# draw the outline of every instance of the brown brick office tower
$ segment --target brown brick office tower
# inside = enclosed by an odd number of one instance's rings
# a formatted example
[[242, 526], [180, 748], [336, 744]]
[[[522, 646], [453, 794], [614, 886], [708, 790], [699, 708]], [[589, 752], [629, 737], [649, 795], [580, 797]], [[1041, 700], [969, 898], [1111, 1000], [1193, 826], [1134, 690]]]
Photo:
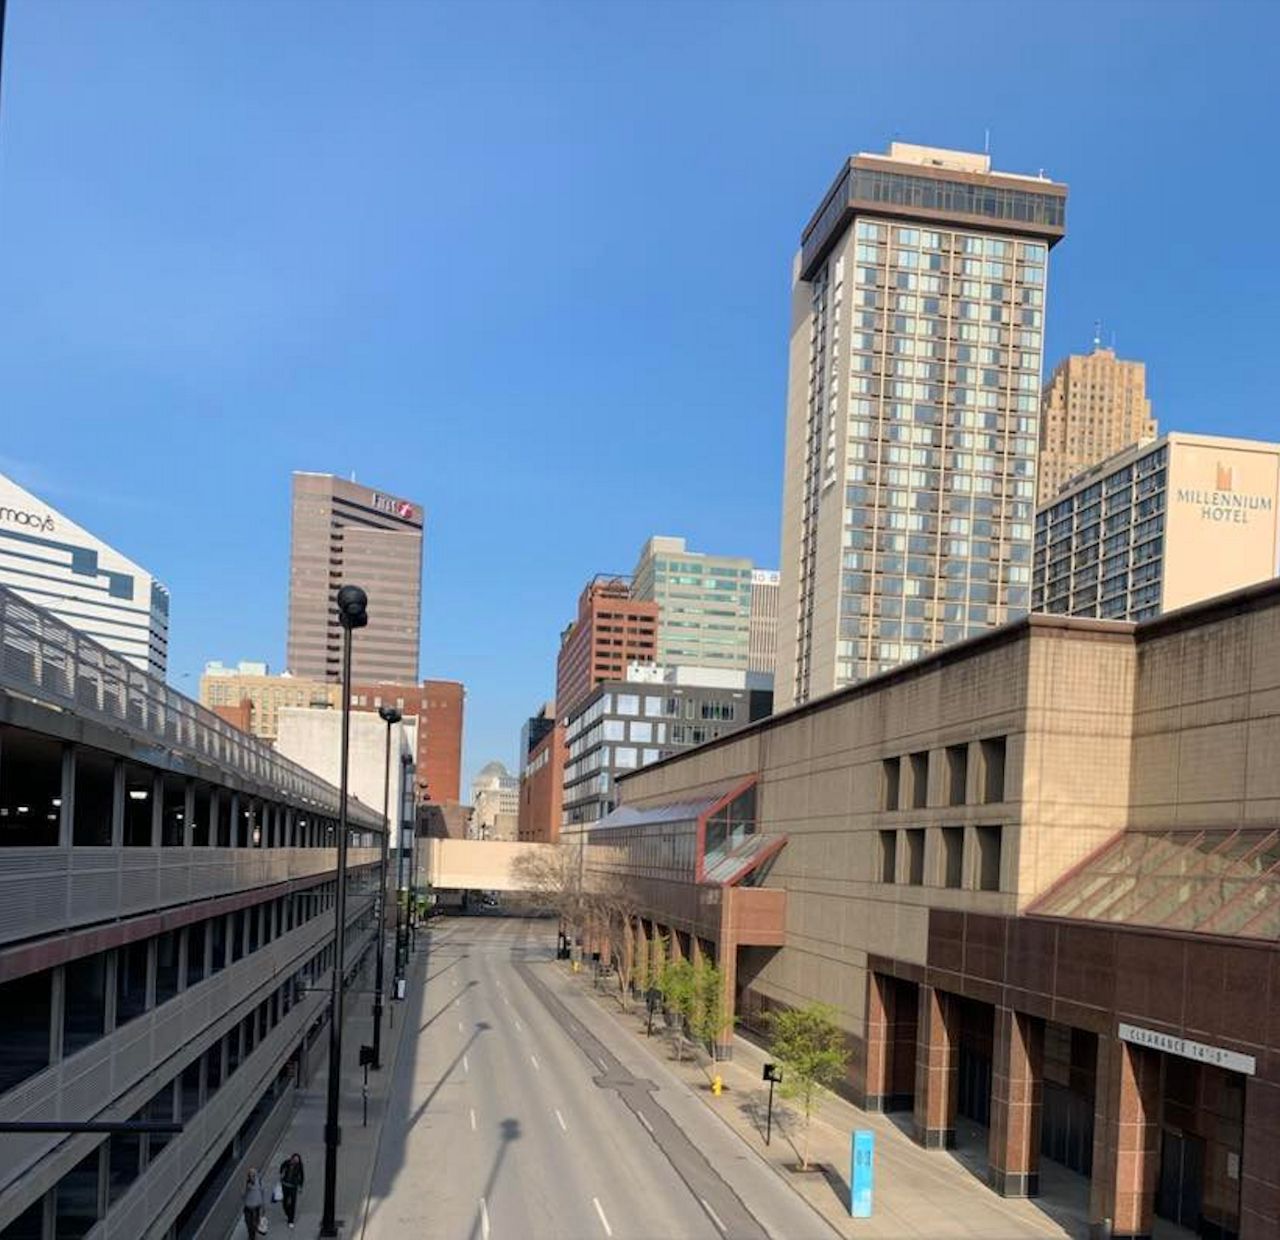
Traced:
[[384, 681], [411, 684], [417, 681], [420, 633], [423, 508], [418, 504], [328, 474], [294, 473], [293, 481], [287, 664], [294, 675], [335, 682], [341, 675], [341, 633], [334, 601], [338, 587], [346, 583], [358, 584], [369, 594], [369, 624], [353, 651], [353, 680], [360, 683]]
[[[837, 1005], [854, 1053], [847, 1091], [869, 1109], [908, 1111], [917, 1140], [931, 1149], [978, 1139], [995, 1192], [1035, 1196], [1044, 1159], [1072, 1168], [1098, 1234], [1150, 1236], [1157, 1215], [1209, 1236], [1274, 1237], [1280, 1225], [1280, 811], [1280, 582], [1272, 581], [1140, 624], [1032, 616], [620, 779], [621, 806], [592, 831], [593, 863], [638, 875], [646, 928], [716, 955], [732, 979], [734, 1008], [748, 1025], [769, 1007], [825, 1000]], [[736, 937], [712, 911], [740, 904], [734, 885], [750, 903], [774, 892], [783, 931], [771, 947], [763, 923]]]

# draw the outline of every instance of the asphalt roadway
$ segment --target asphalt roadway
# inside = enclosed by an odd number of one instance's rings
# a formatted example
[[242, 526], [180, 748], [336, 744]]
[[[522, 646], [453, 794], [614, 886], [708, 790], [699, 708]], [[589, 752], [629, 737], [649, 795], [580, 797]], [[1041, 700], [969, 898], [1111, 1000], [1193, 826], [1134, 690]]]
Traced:
[[635, 1044], [554, 963], [555, 921], [493, 917], [448, 918], [431, 929], [425, 983], [419, 1001], [398, 1005], [399, 1018], [417, 1021], [417, 1041], [401, 1048], [363, 1221], [365, 1240], [560, 1240], [765, 1240], [828, 1240], [835, 1233], [683, 1084]]

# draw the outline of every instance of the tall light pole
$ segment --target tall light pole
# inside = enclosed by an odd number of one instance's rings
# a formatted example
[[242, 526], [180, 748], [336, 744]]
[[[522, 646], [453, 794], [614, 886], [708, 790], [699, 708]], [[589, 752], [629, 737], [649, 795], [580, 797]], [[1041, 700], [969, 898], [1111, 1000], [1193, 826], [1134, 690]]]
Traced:
[[391, 829], [389, 815], [390, 758], [392, 729], [402, 718], [401, 712], [393, 706], [381, 706], [378, 713], [386, 724], [386, 743], [384, 761], [384, 802], [383, 806], [384, 830], [382, 842], [376, 919], [378, 938], [377, 942], [373, 1042], [373, 1069], [381, 1069], [381, 1034], [384, 1005], [384, 969], [386, 920], [385, 915], [385, 902], [388, 874], [388, 852]]
[[367, 626], [367, 595], [359, 586], [345, 585], [338, 590], [336, 602], [343, 639], [340, 768], [340, 800], [338, 833], [333, 976], [331, 996], [327, 1104], [324, 1134], [325, 1148], [323, 1207], [319, 1236], [328, 1238], [337, 1237], [336, 1200], [337, 1149], [340, 1143], [339, 1109], [341, 1070], [347, 862], [347, 820], [352, 640], [353, 630]]
[[397, 882], [396, 921], [395, 933], [396, 957], [397, 993], [399, 989], [398, 982], [407, 969], [407, 961], [404, 948], [404, 926], [407, 919], [407, 910], [400, 894], [405, 889], [404, 864], [402, 806], [398, 808], [397, 834], [396, 838], [397, 848], [397, 864], [396, 868]]

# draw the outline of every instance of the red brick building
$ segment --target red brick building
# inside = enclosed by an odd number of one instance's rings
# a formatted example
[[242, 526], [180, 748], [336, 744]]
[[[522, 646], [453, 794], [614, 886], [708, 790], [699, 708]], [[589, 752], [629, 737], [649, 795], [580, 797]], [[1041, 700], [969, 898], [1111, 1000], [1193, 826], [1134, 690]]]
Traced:
[[520, 780], [517, 838], [521, 841], [552, 843], [558, 842], [560, 834], [565, 751], [563, 722], [557, 721], [552, 729], [535, 746], [529, 756]]
[[395, 706], [406, 717], [417, 717], [419, 721], [417, 765], [417, 784], [420, 801], [439, 803], [456, 803], [460, 800], [463, 720], [465, 688], [461, 682], [441, 680], [425, 680], [419, 684], [401, 684], [393, 682], [353, 684], [354, 709], [375, 711], [384, 704]]
[[579, 598], [577, 617], [564, 632], [557, 661], [556, 708], [562, 720], [600, 683], [607, 680], [625, 680], [629, 663], [653, 663], [656, 658], [659, 607], [657, 601], [638, 601], [632, 598], [629, 581], [620, 577], [596, 576], [585, 588]]

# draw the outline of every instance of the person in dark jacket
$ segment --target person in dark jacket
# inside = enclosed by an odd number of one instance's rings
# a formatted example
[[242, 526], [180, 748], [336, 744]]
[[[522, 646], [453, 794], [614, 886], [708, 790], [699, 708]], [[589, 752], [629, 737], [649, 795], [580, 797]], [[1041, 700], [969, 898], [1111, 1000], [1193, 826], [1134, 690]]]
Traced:
[[303, 1163], [299, 1154], [295, 1152], [280, 1165], [280, 1183], [282, 1188], [284, 1212], [290, 1229], [294, 1228], [298, 1195], [304, 1184], [305, 1178]]
[[252, 1167], [248, 1172], [242, 1205], [245, 1223], [250, 1240], [257, 1240], [265, 1199], [258, 1171]]

